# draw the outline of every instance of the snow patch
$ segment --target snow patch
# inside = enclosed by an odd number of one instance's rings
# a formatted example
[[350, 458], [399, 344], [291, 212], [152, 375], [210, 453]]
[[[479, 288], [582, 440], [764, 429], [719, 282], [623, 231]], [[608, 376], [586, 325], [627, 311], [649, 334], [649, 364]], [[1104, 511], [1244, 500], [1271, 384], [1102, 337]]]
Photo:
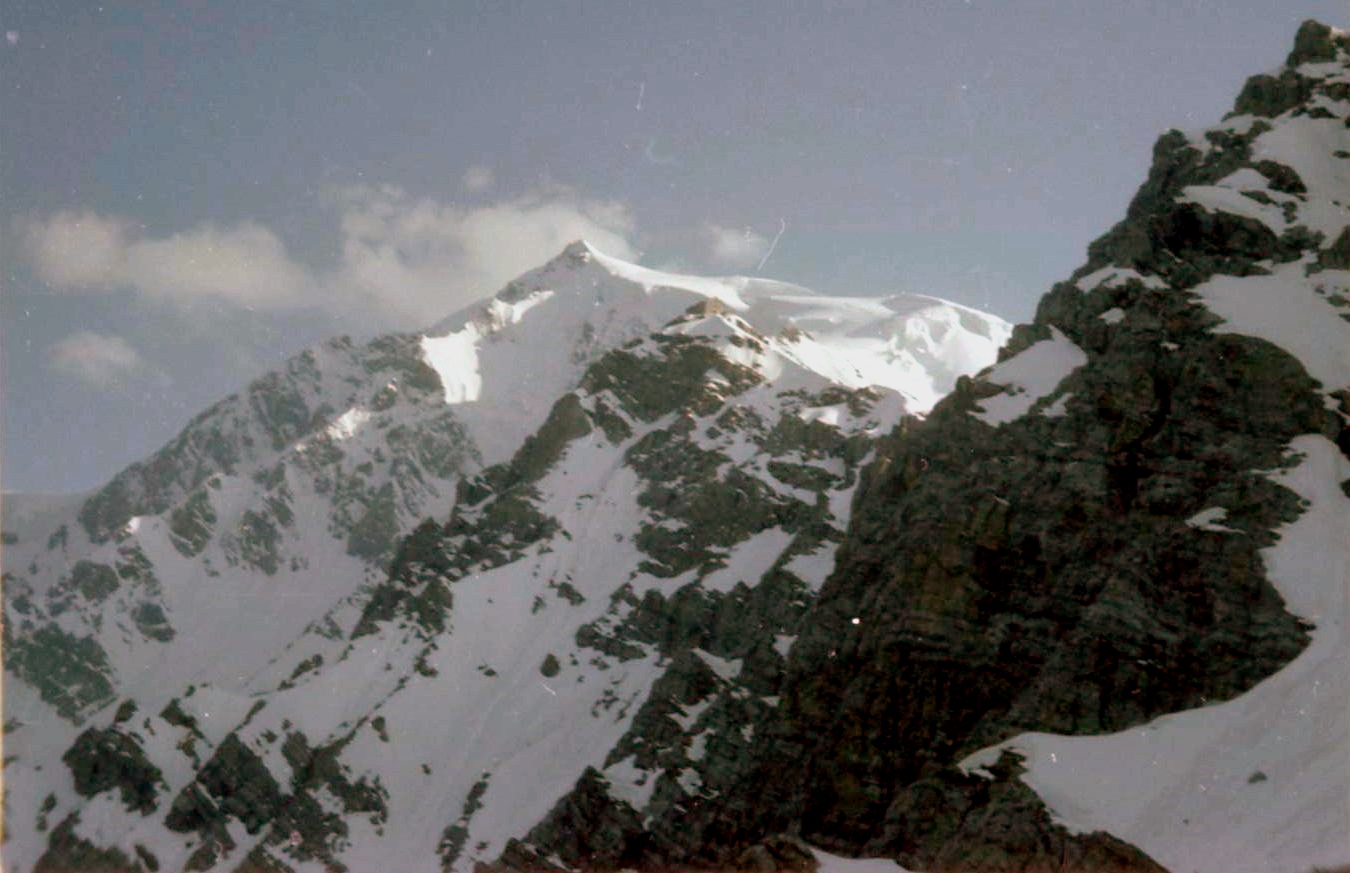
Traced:
[[1041, 414], [1047, 418], [1054, 418], [1061, 417], [1067, 414], [1067, 404], [1074, 394], [1066, 392], [1055, 399], [1051, 404], [1044, 408]]
[[708, 699], [696, 703], [683, 706], [680, 713], [671, 713], [671, 718], [680, 726], [683, 731], [688, 732], [696, 723], [701, 716], [712, 704], [712, 700]]
[[697, 794], [701, 789], [703, 785], [702, 778], [698, 772], [692, 768], [684, 768], [679, 771], [676, 781], [686, 794]]
[[1290, 226], [1278, 204], [1272, 203], [1261, 203], [1247, 196], [1241, 191], [1219, 185], [1210, 186], [1188, 186], [1183, 191], [1177, 202], [1196, 204], [1214, 212], [1223, 212], [1253, 219], [1267, 226], [1276, 234], [1282, 233]]
[[636, 757], [631, 754], [607, 768], [603, 772], [610, 785], [610, 795], [616, 799], [626, 802], [636, 810], [640, 811], [646, 807], [650, 801], [658, 780], [658, 773], [636, 767]]
[[738, 545], [730, 554], [728, 563], [723, 567], [710, 573], [702, 579], [702, 585], [706, 590], [730, 593], [739, 582], [754, 587], [792, 542], [795, 537], [781, 528], [775, 527], [760, 532]]
[[[1314, 292], [1310, 285], [1321, 273], [1305, 279], [1303, 262], [1295, 262], [1278, 266], [1270, 275], [1241, 277], [1218, 275], [1192, 289], [1210, 310], [1225, 320], [1220, 330], [1265, 339], [1296, 355], [1311, 376], [1321, 382], [1325, 390], [1332, 391], [1350, 384], [1350, 323], [1339, 317], [1341, 312], [1328, 300]], [[1349, 179], [1345, 190], [1350, 190]]]
[[1131, 268], [1121, 267], [1112, 265], [1101, 268], [1079, 279], [1075, 284], [1080, 290], [1089, 291], [1104, 287], [1108, 288], [1123, 285], [1129, 281], [1136, 280], [1142, 282], [1145, 287], [1157, 289], [1166, 287], [1166, 282], [1156, 276], [1146, 276]]
[[[819, 591], [826, 579], [833, 570], [835, 562], [835, 551], [832, 544], [823, 544], [813, 552], [795, 555], [783, 568], [801, 579], [813, 591]], [[841, 522], [847, 522], [845, 517]]]
[[1309, 193], [1307, 200], [1299, 205], [1297, 223], [1323, 234], [1328, 241], [1335, 239], [1350, 222], [1350, 211], [1345, 204], [1345, 192], [1350, 191], [1350, 161], [1334, 157], [1336, 151], [1345, 149], [1346, 131], [1342, 118], [1313, 118], [1306, 116], [1286, 119], [1260, 135], [1253, 143], [1252, 161], [1271, 160], [1290, 167], [1297, 173]]
[[725, 659], [714, 655], [700, 648], [691, 650], [708, 665], [718, 677], [727, 682], [732, 682], [741, 674], [742, 659]]
[[1217, 186], [1237, 190], [1257, 190], [1264, 191], [1268, 189], [1270, 183], [1265, 176], [1255, 169], [1250, 167], [1243, 167], [1231, 173], [1214, 184]]
[[471, 324], [461, 330], [440, 337], [424, 336], [420, 342], [426, 362], [437, 372], [444, 388], [445, 402], [452, 405], [477, 401], [482, 391], [482, 377], [479, 369], [478, 342], [482, 338], [476, 325]]
[[1215, 532], [1242, 533], [1237, 529], [1226, 526], [1220, 523], [1226, 518], [1226, 509], [1222, 507], [1208, 507], [1186, 520], [1187, 525], [1200, 529]]
[[879, 858], [849, 858], [831, 854], [813, 847], [811, 850], [818, 864], [817, 873], [911, 873], [892, 859]]
[[328, 427], [327, 432], [334, 440], [346, 440], [353, 436], [362, 425], [372, 417], [369, 411], [357, 407], [353, 407], [343, 414]]
[[1052, 393], [1067, 376], [1087, 362], [1087, 354], [1056, 328], [1050, 327], [1052, 338], [1037, 342], [1013, 357], [997, 365], [984, 374], [984, 380], [1003, 387], [1003, 393], [979, 401], [983, 411], [974, 413], [975, 417], [996, 426], [1013, 421], [1027, 414], [1036, 402]]

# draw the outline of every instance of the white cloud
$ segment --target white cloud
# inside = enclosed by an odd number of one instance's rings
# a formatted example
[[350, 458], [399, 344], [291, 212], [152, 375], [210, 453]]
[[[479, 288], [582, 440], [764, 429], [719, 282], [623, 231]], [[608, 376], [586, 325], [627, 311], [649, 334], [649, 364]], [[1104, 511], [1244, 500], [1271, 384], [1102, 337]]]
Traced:
[[89, 213], [59, 213], [44, 222], [30, 222], [22, 233], [25, 250], [40, 277], [57, 290], [72, 291], [130, 287], [151, 298], [188, 302], [214, 298], [245, 306], [278, 307], [291, 306], [303, 297], [312, 283], [304, 268], [293, 263], [280, 240], [267, 229], [250, 221], [225, 229], [207, 225], [162, 239], [139, 239], [131, 222]]
[[757, 265], [770, 247], [769, 239], [747, 227], [738, 229], [712, 223], [704, 225], [704, 234], [708, 247], [710, 257], [720, 264], [740, 268], [749, 268]]
[[585, 199], [567, 191], [532, 195], [468, 210], [426, 199], [414, 200], [397, 188], [355, 188], [344, 192], [342, 261], [334, 275], [334, 290], [402, 314], [404, 323], [419, 324], [445, 315], [502, 287], [511, 279], [557, 255], [568, 242], [584, 238], [620, 258], [637, 257], [627, 238], [632, 234], [632, 219], [620, 203]]
[[125, 270], [125, 256], [130, 228], [128, 223], [119, 219], [102, 217], [88, 211], [58, 213], [45, 222], [30, 222], [21, 228], [21, 239], [26, 252], [41, 278], [53, 286], [62, 289], [107, 286], [120, 283]]
[[466, 170], [461, 179], [461, 184], [466, 191], [473, 193], [485, 191], [495, 183], [495, 173], [490, 167], [483, 165], [473, 165]]
[[92, 292], [121, 287], [132, 289], [147, 300], [185, 305], [211, 300], [257, 309], [294, 309], [322, 305], [335, 315], [364, 319], [374, 327], [419, 328], [493, 292], [514, 277], [547, 261], [573, 240], [584, 238], [620, 258], [633, 258], [631, 217], [621, 203], [588, 199], [566, 189], [556, 189], [469, 209], [411, 197], [400, 189], [388, 186], [351, 188], [338, 192], [333, 202], [340, 211], [341, 251], [338, 261], [316, 271], [295, 260], [278, 237], [263, 225], [247, 221], [227, 228], [207, 224], [163, 238], [144, 237], [129, 221], [90, 213], [58, 213], [45, 221], [29, 222], [21, 236], [25, 254], [41, 278], [57, 291]]
[[53, 344], [48, 350], [49, 360], [57, 370], [73, 376], [94, 387], [104, 388], [114, 385], [127, 376], [143, 367], [143, 362], [137, 351], [120, 336], [101, 334], [90, 331], [81, 331], [72, 334]]
[[261, 225], [246, 222], [225, 230], [208, 225], [162, 239], [137, 241], [128, 247], [126, 256], [127, 268], [125, 281], [148, 296], [184, 300], [215, 298], [246, 306], [273, 308], [292, 306], [302, 301], [312, 289], [313, 281], [306, 269], [292, 260], [280, 239]]

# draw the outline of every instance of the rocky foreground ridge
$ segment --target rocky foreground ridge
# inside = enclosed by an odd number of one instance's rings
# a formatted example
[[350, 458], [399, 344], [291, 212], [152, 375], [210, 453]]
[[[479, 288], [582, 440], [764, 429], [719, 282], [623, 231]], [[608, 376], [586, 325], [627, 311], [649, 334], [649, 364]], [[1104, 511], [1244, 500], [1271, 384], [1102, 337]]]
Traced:
[[[924, 420], [907, 419], [883, 442], [863, 478], [834, 570], [805, 616], [776, 693], [782, 702], [752, 727], [759, 740], [749, 755], [729, 763], [721, 791], [659, 815], [637, 816], [583, 784], [503, 860], [506, 867], [565, 866], [811, 866], [803, 846], [897, 861], [913, 870], [1303, 870], [1347, 861], [1346, 579], [1350, 579], [1350, 56], [1348, 35], [1309, 21], [1280, 73], [1251, 79], [1222, 125], [1194, 136], [1172, 130], [1157, 142], [1152, 170], [1123, 221], [1090, 246], [1088, 263], [1045, 296], [1032, 323], [1017, 328], [998, 365], [958, 385]], [[1099, 754], [1126, 756], [1102, 765], [1086, 743], [1055, 742], [1054, 735], [1109, 735]], [[1054, 764], [1075, 748], [1081, 785]], [[1190, 721], [1161, 717], [1196, 709]]]

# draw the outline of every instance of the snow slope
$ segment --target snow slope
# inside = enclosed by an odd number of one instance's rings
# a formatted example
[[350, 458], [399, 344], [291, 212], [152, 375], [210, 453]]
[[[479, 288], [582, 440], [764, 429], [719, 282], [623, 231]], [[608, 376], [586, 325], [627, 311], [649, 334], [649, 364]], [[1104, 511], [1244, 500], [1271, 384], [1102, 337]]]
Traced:
[[[1345, 786], [1350, 785], [1350, 683], [1346, 671], [1347, 581], [1350, 577], [1350, 501], [1335, 483], [1350, 478], [1350, 462], [1323, 438], [1305, 437], [1295, 443], [1303, 458], [1296, 467], [1275, 477], [1312, 503], [1304, 515], [1281, 531], [1281, 542], [1264, 551], [1268, 569], [1292, 612], [1314, 623], [1313, 643], [1287, 667], [1235, 700], [1162, 717], [1146, 725], [1109, 736], [1072, 737], [1035, 733], [1024, 734], [970, 757], [961, 765], [969, 771], [993, 763], [1005, 748], [1023, 755], [1029, 771], [1021, 778], [1047, 802], [1057, 820], [1076, 832], [1106, 831], [1138, 846], [1170, 870], [1221, 873], [1238, 869], [1293, 873], [1343, 864], [1350, 855], [1350, 807]], [[1215, 535], [1242, 535], [1238, 532], [1215, 531]]]
[[[735, 641], [673, 651], [634, 631], [645, 597], [687, 596], [721, 610], [743, 610], [762, 578], [792, 587], [796, 616], [825, 578], [871, 438], [932, 401], [962, 373], [990, 363], [1010, 328], [998, 319], [928, 298], [832, 299], [766, 280], [673, 276], [614, 260], [579, 242], [498, 294], [419, 335], [383, 338], [364, 348], [336, 339], [200, 416], [176, 441], [87, 500], [22, 515], [5, 585], [6, 630], [29, 655], [6, 673], [7, 869], [26, 870], [81, 841], [174, 869], [228, 869], [269, 856], [294, 869], [470, 869], [531, 830], [590, 768], [635, 806], [705, 789], [707, 744], [749, 742], [728, 718], [775, 704], [748, 692]], [[652, 688], [693, 675], [703, 695], [683, 723], [683, 769], [671, 773], [615, 748], [635, 742], [634, 718], [667, 705]], [[384, 572], [403, 537], [429, 516], [447, 566], [434, 573], [414, 561], [394, 580]], [[756, 632], [779, 661], [793, 633], [781, 623]], [[121, 770], [80, 757], [103, 740], [120, 750]], [[118, 778], [153, 797], [152, 811], [119, 801]], [[48, 682], [55, 648], [89, 653], [85, 661], [56, 660], [64, 680]], [[707, 462], [701, 477], [665, 471], [695, 455]], [[252, 787], [247, 808], [229, 799], [241, 781]]]

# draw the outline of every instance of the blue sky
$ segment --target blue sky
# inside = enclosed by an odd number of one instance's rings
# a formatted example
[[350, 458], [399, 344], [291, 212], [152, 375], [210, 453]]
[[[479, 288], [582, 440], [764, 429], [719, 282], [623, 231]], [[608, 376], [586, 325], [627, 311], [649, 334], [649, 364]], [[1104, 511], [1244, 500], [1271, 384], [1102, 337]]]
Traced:
[[22, 2], [0, 7], [0, 321], [3, 331], [6, 490], [88, 489], [158, 447], [207, 404], [323, 336], [421, 327], [491, 291], [580, 235], [649, 266], [715, 273], [754, 272], [832, 293], [926, 292], [1025, 320], [1042, 292], [1080, 263], [1086, 243], [1116, 221], [1146, 172], [1152, 141], [1168, 127], [1201, 128], [1221, 118], [1247, 76], [1279, 65], [1302, 18], [1346, 25], [1343, 0], [1295, 2], [837, 2], [648, 3], [586, 2]]

